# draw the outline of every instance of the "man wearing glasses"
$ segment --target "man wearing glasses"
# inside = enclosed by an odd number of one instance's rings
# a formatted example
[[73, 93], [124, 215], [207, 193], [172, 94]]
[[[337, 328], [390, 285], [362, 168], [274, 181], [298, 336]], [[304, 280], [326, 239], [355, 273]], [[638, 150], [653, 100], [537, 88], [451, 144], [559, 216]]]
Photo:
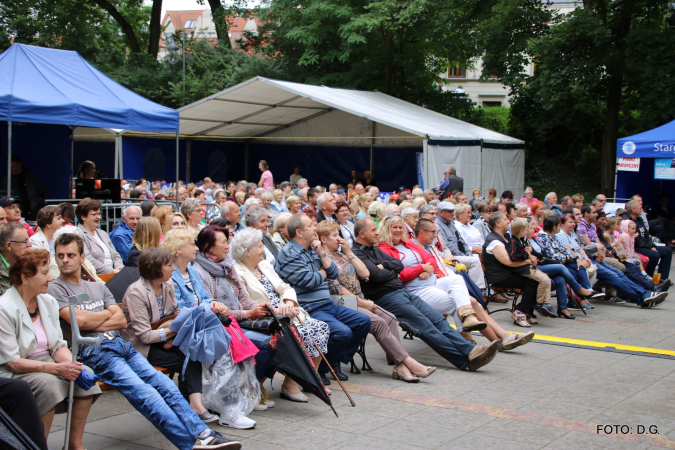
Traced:
[[12, 286], [9, 280], [8, 271], [9, 267], [13, 259], [15, 254], [24, 249], [31, 247], [28, 234], [22, 225], [17, 222], [10, 222], [0, 226], [0, 295], [4, 294]]

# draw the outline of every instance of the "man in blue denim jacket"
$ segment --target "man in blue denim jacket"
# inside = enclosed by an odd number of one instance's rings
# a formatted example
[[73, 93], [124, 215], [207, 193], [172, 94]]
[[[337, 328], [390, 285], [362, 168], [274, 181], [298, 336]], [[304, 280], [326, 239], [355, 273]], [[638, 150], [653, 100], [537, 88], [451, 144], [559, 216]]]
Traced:
[[[82, 349], [82, 362], [94, 371], [98, 379], [114, 387], [170, 441], [180, 450], [199, 449], [241, 449], [241, 442], [226, 439], [206, 426], [186, 401], [172, 380], [152, 367], [145, 358], [120, 337], [117, 331], [126, 327], [126, 321], [121, 310], [115, 303], [113, 296], [103, 284], [82, 280], [81, 264], [84, 258], [83, 240], [76, 234], [62, 234], [54, 243], [56, 260], [60, 270], [60, 277], [49, 285], [48, 292], [59, 302], [61, 321], [70, 324], [68, 301], [69, 296], [85, 293], [90, 296], [89, 301], [79, 304], [76, 315], [82, 335], [102, 335], [101, 347], [89, 346]], [[64, 333], [65, 339], [70, 341], [71, 333]]]
[[[371, 327], [371, 319], [363, 313], [340, 306], [331, 301], [327, 279], [336, 279], [339, 275], [338, 268], [322, 249], [316, 234], [316, 226], [305, 213], [297, 213], [288, 221], [287, 230], [291, 240], [281, 251], [276, 260], [276, 271], [284, 281], [291, 285], [296, 292], [298, 303], [315, 319], [326, 322], [330, 328], [327, 359], [340, 380], [347, 380], [348, 376], [341, 372], [340, 363], [348, 364]], [[322, 374], [322, 380], [326, 385], [327, 378]]]

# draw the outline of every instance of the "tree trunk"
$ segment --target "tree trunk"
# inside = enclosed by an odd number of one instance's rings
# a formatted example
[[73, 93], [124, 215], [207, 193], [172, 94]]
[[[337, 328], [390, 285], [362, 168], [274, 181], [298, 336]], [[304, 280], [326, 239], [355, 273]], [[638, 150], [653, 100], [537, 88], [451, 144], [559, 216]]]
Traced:
[[111, 15], [119, 24], [127, 40], [132, 53], [140, 53], [141, 49], [133, 29], [124, 17], [115, 7], [115, 6], [106, 0], [92, 0]]
[[625, 51], [626, 39], [630, 31], [633, 1], [627, 0], [619, 12], [620, 16], [617, 27], [612, 30], [613, 37], [615, 41], [615, 49], [612, 59], [606, 70], [610, 74], [607, 95], [607, 112], [601, 148], [601, 192], [609, 197], [614, 197], [614, 182], [616, 166], [616, 147], [618, 135], [619, 119], [626, 61]]
[[159, 43], [161, 35], [161, 20], [162, 0], [153, 0], [150, 25], [149, 30], [149, 34], [148, 53], [157, 59], [159, 48]]
[[225, 11], [220, 0], [208, 0], [211, 10], [213, 21], [215, 25], [218, 41], [220, 45], [224, 45], [229, 48], [233, 48], [229, 37], [229, 33]]
[[619, 120], [619, 116], [621, 105], [621, 98], [623, 79], [623, 69], [612, 74], [609, 83], [607, 103], [607, 114], [604, 127], [601, 151], [601, 192], [608, 197], [614, 197], [614, 184], [616, 165], [616, 144], [618, 136]]

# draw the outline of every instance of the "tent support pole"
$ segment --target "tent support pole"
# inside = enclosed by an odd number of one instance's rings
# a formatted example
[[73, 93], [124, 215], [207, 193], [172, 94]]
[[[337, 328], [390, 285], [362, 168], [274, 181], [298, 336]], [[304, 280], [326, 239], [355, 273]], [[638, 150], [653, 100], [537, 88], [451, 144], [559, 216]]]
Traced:
[[178, 185], [179, 179], [179, 148], [180, 142], [179, 140], [180, 136], [178, 130], [176, 133], [176, 168], [175, 187], [176, 207], [176, 211], [180, 213], [179, 194], [179, 183]]
[[193, 142], [189, 139], [187, 140], [186, 159], [186, 183], [190, 183], [191, 163], [191, 142]]
[[372, 136], [370, 148], [370, 165], [369, 169], [372, 177], [375, 177], [374, 168], [374, 150], [376, 131], [376, 124], [373, 120], [372, 123]]
[[249, 143], [248, 139], [245, 143], [245, 147], [244, 162], [245, 166], [244, 171], [244, 179], [248, 180], [249, 176]]
[[618, 156], [615, 160], [615, 173], [614, 188], [614, 192], [613, 194], [614, 198], [615, 203], [616, 201], [617, 194], [618, 178], [618, 171], [619, 159]]
[[74, 132], [75, 126], [70, 126], [71, 132], [70, 138], [71, 144], [70, 153], [71, 153], [70, 157], [71, 167], [70, 180], [70, 184], [68, 188], [68, 198], [75, 198], [72, 193], [74, 177]]
[[122, 179], [124, 178], [123, 154], [123, 137], [120, 133], [119, 140], [119, 151], [118, 160], [119, 174], [119, 178]]
[[115, 145], [114, 166], [114, 178], [117, 179], [119, 178], [119, 154], [120, 134], [116, 132], [115, 141]]
[[431, 188], [430, 186], [428, 170], [429, 159], [428, 140], [428, 136], [425, 136], [423, 143], [423, 184], [422, 188], [427, 189]]
[[11, 166], [12, 144], [12, 121], [8, 121], [8, 142], [7, 165], [7, 171], [8, 175], [7, 180], [7, 196], [11, 198]]
[[482, 192], [482, 179], [483, 159], [483, 141], [481, 138], [481, 152], [480, 154], [481, 158], [480, 171], [479, 184], [479, 188], [481, 191], [481, 195], [483, 195]]

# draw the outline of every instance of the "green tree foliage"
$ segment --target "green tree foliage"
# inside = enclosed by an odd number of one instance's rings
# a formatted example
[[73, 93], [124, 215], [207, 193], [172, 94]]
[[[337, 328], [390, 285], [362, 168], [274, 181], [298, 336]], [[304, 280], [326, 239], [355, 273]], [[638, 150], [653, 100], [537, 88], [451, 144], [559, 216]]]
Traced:
[[[511, 127], [514, 135], [528, 142], [527, 174], [533, 184], [539, 183], [566, 192], [574, 191], [611, 193], [613, 189], [616, 138], [653, 128], [675, 118], [673, 77], [675, 60], [672, 56], [675, 40], [675, 31], [664, 24], [667, 1], [651, 0], [587, 0], [569, 15], [557, 15], [537, 1], [520, 2], [508, 0], [493, 8], [494, 16], [478, 24], [485, 54], [483, 74], [496, 74], [511, 88], [513, 97]], [[536, 62], [536, 74], [531, 78], [525, 74], [525, 64]]]
[[[186, 78], [183, 82], [181, 55], [175, 64], [171, 64], [168, 58], [158, 60], [145, 53], [128, 55], [128, 57], [119, 60], [103, 55], [91, 62], [98, 68], [119, 83], [139, 94], [155, 102], [174, 108], [178, 108], [257, 76], [262, 76], [279, 79], [286, 79], [286, 73], [283, 69], [283, 62], [266, 57], [234, 50], [221, 46], [212, 47], [206, 40], [186, 39]], [[179, 33], [177, 41], [181, 42]]]
[[[7, 49], [11, 43], [10, 38], [19, 43], [78, 51], [85, 59], [103, 53], [123, 55], [127, 52], [128, 42], [118, 23], [105, 11], [92, 1], [84, 0], [55, 1], [51, 0], [14, 0], [0, 3], [0, 51]], [[149, 36], [149, 19], [150, 9], [142, 6], [141, 0], [118, 0], [114, 5], [125, 17], [139, 44], [147, 47]]]
[[404, 2], [396, 0], [270, 0], [256, 11], [266, 23], [257, 42], [268, 54], [283, 57], [294, 77], [309, 83], [380, 91], [408, 100], [417, 101], [437, 90], [438, 74], [446, 71], [451, 62], [465, 62], [471, 54], [471, 35], [460, 25], [464, 10], [451, 8], [446, 0], [412, 0]]

